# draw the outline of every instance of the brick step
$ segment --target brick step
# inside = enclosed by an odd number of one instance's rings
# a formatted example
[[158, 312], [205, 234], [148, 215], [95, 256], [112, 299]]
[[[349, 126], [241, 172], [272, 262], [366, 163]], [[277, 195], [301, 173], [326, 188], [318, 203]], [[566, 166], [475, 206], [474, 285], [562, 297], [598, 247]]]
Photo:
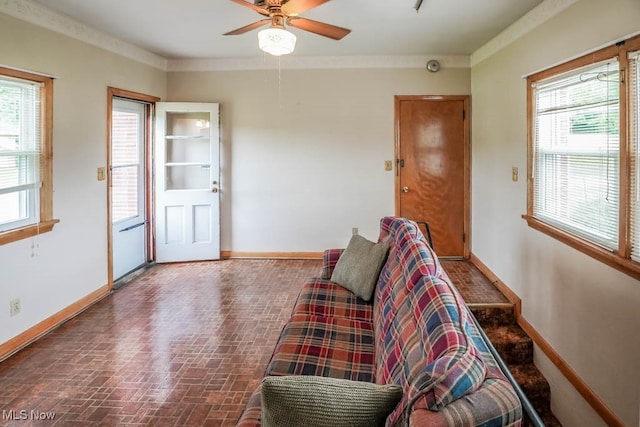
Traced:
[[509, 365], [520, 365], [533, 363], [533, 341], [519, 326], [513, 324], [509, 325], [485, 327], [484, 330], [487, 336], [505, 363]]

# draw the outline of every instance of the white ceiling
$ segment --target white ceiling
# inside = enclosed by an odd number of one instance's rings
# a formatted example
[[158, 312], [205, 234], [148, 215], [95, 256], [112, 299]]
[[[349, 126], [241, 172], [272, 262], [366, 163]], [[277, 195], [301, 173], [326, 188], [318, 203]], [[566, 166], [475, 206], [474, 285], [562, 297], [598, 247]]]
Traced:
[[[296, 29], [290, 29], [298, 38], [294, 56], [356, 56], [436, 54], [443, 55], [469, 55], [539, 4], [544, 0], [424, 0], [418, 14], [414, 8], [415, 0], [332, 0], [304, 13], [304, 17], [351, 29], [351, 33], [341, 40], [337, 41]], [[257, 30], [236, 36], [221, 36], [226, 32], [262, 19], [262, 15], [228, 0], [33, 0], [38, 4], [70, 17], [74, 20], [168, 59], [253, 58], [263, 56], [257, 45]]]

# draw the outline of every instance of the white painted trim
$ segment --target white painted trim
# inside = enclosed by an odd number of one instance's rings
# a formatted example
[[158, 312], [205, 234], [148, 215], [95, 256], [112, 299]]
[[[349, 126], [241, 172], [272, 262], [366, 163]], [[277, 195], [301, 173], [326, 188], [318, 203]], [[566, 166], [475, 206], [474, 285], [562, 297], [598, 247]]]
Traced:
[[579, 0], [545, 0], [540, 4], [511, 25], [487, 43], [475, 51], [471, 56], [471, 66], [473, 67], [507, 46], [516, 40], [539, 26], [543, 23], [555, 16]]
[[266, 55], [259, 58], [182, 59], [168, 60], [167, 71], [181, 72], [208, 71], [258, 70], [267, 69], [353, 69], [392, 68], [422, 68], [426, 70], [426, 63], [432, 59], [438, 60], [444, 68], [470, 68], [470, 57], [463, 55], [452, 56], [438, 55], [382, 56], [338, 56], [310, 57], [298, 56], [294, 54], [286, 57], [273, 57]]
[[165, 71], [167, 67], [167, 59], [136, 46], [108, 35], [51, 10], [29, 0], [0, 0], [0, 12], [16, 18], [70, 37], [153, 67]]

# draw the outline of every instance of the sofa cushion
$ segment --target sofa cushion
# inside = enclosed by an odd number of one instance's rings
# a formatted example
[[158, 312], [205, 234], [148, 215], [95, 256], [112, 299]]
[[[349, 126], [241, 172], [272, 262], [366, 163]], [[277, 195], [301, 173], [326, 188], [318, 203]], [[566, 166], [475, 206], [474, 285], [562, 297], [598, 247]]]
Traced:
[[374, 337], [373, 326], [371, 322], [347, 319], [307, 315], [293, 315], [283, 329], [266, 370], [266, 375], [312, 375], [371, 382], [374, 382]]
[[323, 279], [330, 280], [333, 272], [338, 261], [340, 257], [344, 251], [344, 249], [328, 249], [323, 252], [323, 263], [320, 277]]
[[371, 300], [376, 283], [383, 265], [386, 260], [389, 247], [386, 242], [375, 243], [370, 241], [359, 235], [353, 235], [347, 247], [340, 257], [331, 276], [332, 281], [350, 290], [365, 301]]
[[341, 286], [327, 280], [319, 279], [311, 279], [304, 284], [299, 294], [293, 309], [293, 314], [303, 314], [327, 317], [337, 317], [372, 322], [372, 304], [363, 300], [350, 291]]
[[360, 427], [383, 426], [388, 415], [395, 407], [402, 395], [402, 389], [395, 385], [379, 385], [364, 382], [314, 376], [282, 376], [278, 377], [266, 377], [262, 383], [262, 427], [293, 427], [303, 425], [309, 427]]
[[436, 411], [477, 388], [483, 383], [486, 373], [484, 361], [469, 335], [467, 313], [463, 302], [457, 299], [456, 293], [451, 291], [448, 284], [437, 277], [425, 276], [420, 280], [396, 291], [392, 300], [393, 314], [382, 324], [379, 338], [381, 342], [380, 351], [377, 355], [376, 379], [377, 383], [393, 383], [401, 385], [404, 391], [403, 401], [390, 417], [391, 424], [402, 421], [416, 406]]

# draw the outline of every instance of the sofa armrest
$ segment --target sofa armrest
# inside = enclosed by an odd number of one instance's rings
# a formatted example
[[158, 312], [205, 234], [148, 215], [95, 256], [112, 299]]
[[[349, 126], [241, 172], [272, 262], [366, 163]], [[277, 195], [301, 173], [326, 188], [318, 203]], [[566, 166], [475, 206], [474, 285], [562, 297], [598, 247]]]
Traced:
[[446, 406], [438, 412], [433, 412], [425, 408], [415, 409], [411, 412], [409, 427], [430, 426], [464, 427], [472, 425], [511, 427], [521, 427], [523, 423], [522, 407], [518, 398], [510, 384], [506, 381], [492, 378], [488, 378], [479, 389], [472, 393], [466, 395]]
[[329, 249], [324, 251], [323, 256], [323, 264], [321, 274], [321, 278], [326, 280], [330, 280], [334, 269], [340, 257], [344, 251], [344, 249]]

